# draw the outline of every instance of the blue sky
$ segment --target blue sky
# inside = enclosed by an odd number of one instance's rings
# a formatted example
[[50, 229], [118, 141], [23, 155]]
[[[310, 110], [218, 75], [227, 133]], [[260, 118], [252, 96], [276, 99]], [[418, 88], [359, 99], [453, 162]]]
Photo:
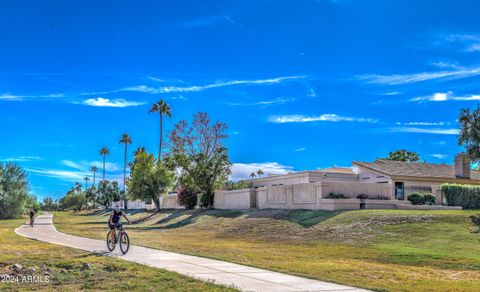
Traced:
[[17, 162], [28, 170], [32, 191], [41, 198], [47, 196], [60, 197], [75, 182], [87, 175], [90, 165], [100, 163], [99, 149], [105, 145], [111, 149], [107, 167], [107, 178], [121, 180], [123, 149], [117, 142], [124, 131], [134, 138], [130, 150], [143, 146], [155, 153], [158, 139], [158, 116], [147, 114], [150, 104], [161, 98], [171, 104], [173, 117], [165, 122], [167, 131], [179, 120], [190, 119], [194, 112], [206, 111], [216, 120], [225, 121], [229, 127], [228, 145], [233, 166], [233, 178], [238, 179], [259, 168], [271, 173], [351, 165], [351, 160], [370, 161], [398, 148], [416, 151], [428, 162], [450, 162], [460, 149], [456, 143], [458, 109], [476, 106], [480, 97], [480, 29], [477, 13], [480, 5], [477, 1], [360, 1], [351, 0], [229, 1], [25, 1], [0, 1], [0, 159]]

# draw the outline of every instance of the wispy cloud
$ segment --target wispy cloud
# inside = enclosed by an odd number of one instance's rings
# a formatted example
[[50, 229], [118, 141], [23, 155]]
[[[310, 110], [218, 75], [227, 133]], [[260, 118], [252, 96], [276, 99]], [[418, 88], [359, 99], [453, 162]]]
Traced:
[[400, 122], [395, 123], [398, 125], [411, 126], [443, 126], [448, 125], [451, 123], [443, 122], [404, 122], [402, 123]]
[[453, 43], [457, 43], [461, 45], [464, 51], [469, 52], [473, 52], [480, 51], [480, 35], [478, 34], [462, 33], [455, 33], [453, 34], [444, 34], [440, 35], [440, 37], [444, 42]]
[[28, 99], [47, 98], [59, 98], [64, 97], [64, 94], [63, 93], [59, 93], [43, 95], [16, 95], [9, 93], [4, 93], [0, 95], [0, 100], [15, 101], [20, 101]]
[[44, 176], [61, 179], [69, 181], [73, 181], [82, 182], [84, 177], [88, 176], [91, 174], [90, 173], [78, 171], [57, 170], [51, 169], [39, 169], [25, 168], [28, 172]]
[[263, 106], [274, 105], [285, 104], [291, 102], [295, 100], [294, 98], [278, 98], [271, 100], [267, 100], [249, 103], [238, 103], [230, 102], [226, 103], [226, 104], [234, 106]]
[[427, 101], [438, 102], [446, 101], [450, 100], [459, 101], [479, 101], [480, 99], [480, 95], [475, 95], [457, 96], [453, 94], [453, 93], [449, 91], [450, 92], [438, 92], [428, 96], [423, 96], [417, 97], [410, 99], [410, 101], [423, 102]]
[[302, 152], [308, 149], [305, 147], [300, 147], [302, 148], [297, 148], [292, 151], [297, 152]]
[[390, 127], [389, 132], [394, 132], [415, 133], [431, 134], [452, 135], [458, 135], [459, 131], [458, 129], [450, 128], [445, 129], [441, 128], [429, 128], [409, 127], [397, 127], [395, 128], [391, 128]]
[[125, 87], [118, 91], [129, 91], [146, 93], [150, 94], [169, 93], [196, 92], [198, 92], [210, 89], [222, 87], [244, 85], [261, 85], [276, 84], [288, 81], [296, 80], [301, 79], [306, 77], [304, 76], [284, 76], [280, 77], [265, 79], [245, 80], [241, 80], [219, 81], [214, 83], [202, 85], [184, 86], [167, 86], [155, 87], [144, 85], [140, 85]]
[[233, 180], [249, 179], [252, 172], [257, 172], [258, 170], [262, 170], [265, 176], [277, 174], [285, 174], [293, 171], [293, 166], [286, 166], [281, 164], [277, 162], [265, 162], [263, 163], [233, 163], [232, 167], [232, 171], [231, 178]]
[[0, 157], [0, 161], [11, 162], [27, 162], [34, 161], [43, 160], [43, 158], [38, 156], [17, 156], [15, 157], [10, 157], [2, 159]]
[[340, 116], [336, 114], [323, 114], [317, 116], [295, 115], [271, 116], [268, 120], [273, 123], [296, 123], [319, 122], [354, 122], [375, 123], [379, 121], [376, 119], [366, 118], [348, 117]]
[[[103, 166], [103, 162], [101, 161], [87, 161], [83, 160], [79, 162], [75, 162], [70, 160], [62, 160], [61, 163], [63, 165], [72, 168], [84, 171], [85, 172], [89, 172], [91, 166], [97, 166], [98, 168], [102, 168]], [[106, 170], [114, 172], [120, 170], [120, 166], [117, 163], [107, 162], [106, 161], [105, 166]]]
[[127, 101], [123, 99], [111, 99], [99, 97], [97, 98], [87, 99], [83, 101], [84, 105], [100, 107], [113, 107], [122, 108], [127, 107], [144, 105], [145, 103], [146, 102], [141, 102]]
[[225, 19], [232, 24], [237, 26], [240, 27], [244, 27], [244, 25], [236, 21], [229, 16], [226, 16]]
[[480, 75], [480, 67], [472, 67], [470, 68], [461, 68], [454, 70], [444, 71], [426, 72], [407, 74], [397, 74], [389, 75], [373, 74], [369, 74], [357, 75], [354, 79], [367, 82], [368, 83], [387, 85], [398, 85], [415, 83], [432, 80], [440, 79], [445, 78], [456, 79]]
[[442, 160], [448, 157], [449, 157], [449, 155], [443, 154], [432, 154], [429, 156]]

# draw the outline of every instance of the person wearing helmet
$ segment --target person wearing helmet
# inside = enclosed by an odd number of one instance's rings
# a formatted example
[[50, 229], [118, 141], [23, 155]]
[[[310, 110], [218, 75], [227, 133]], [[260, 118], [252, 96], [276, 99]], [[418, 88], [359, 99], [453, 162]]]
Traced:
[[30, 226], [32, 226], [33, 227], [35, 215], [35, 210], [34, 212], [33, 208], [30, 208], [29, 212], [30, 222]]
[[117, 204], [113, 211], [111, 212], [108, 223], [109, 229], [112, 230], [111, 234], [111, 238], [116, 244], [116, 234], [115, 230], [118, 225], [122, 216], [123, 217], [125, 218], [130, 225], [131, 223], [131, 222], [124, 212], [121, 210], [119, 205]]

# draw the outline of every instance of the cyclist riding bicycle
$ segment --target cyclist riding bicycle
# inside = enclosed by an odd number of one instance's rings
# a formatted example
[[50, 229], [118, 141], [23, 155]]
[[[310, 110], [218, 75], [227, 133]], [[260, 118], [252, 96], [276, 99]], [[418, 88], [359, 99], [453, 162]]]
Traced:
[[111, 235], [111, 237], [112, 241], [116, 243], [116, 237], [115, 230], [119, 225], [120, 227], [120, 221], [121, 217], [123, 217], [127, 220], [130, 225], [131, 223], [131, 222], [124, 212], [122, 211], [118, 205], [117, 205], [110, 215], [108, 225], [110, 230], [112, 230]]
[[33, 208], [30, 208], [29, 213], [30, 220], [30, 224], [33, 228], [34, 219], [35, 215], [35, 210], [34, 212]]

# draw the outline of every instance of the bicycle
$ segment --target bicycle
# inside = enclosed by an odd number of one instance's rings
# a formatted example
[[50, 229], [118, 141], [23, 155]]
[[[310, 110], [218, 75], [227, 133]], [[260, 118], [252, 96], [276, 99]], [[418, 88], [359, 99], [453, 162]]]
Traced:
[[[123, 224], [117, 223], [114, 230], [110, 230], [107, 235], [107, 247], [110, 252], [112, 252], [115, 248], [118, 241], [120, 248], [122, 254], [126, 254], [128, 252], [129, 248], [129, 239], [128, 235], [122, 225]], [[116, 234], [115, 241], [112, 241], [111, 236], [111, 231], [112, 233], [115, 229], [118, 230]]]

